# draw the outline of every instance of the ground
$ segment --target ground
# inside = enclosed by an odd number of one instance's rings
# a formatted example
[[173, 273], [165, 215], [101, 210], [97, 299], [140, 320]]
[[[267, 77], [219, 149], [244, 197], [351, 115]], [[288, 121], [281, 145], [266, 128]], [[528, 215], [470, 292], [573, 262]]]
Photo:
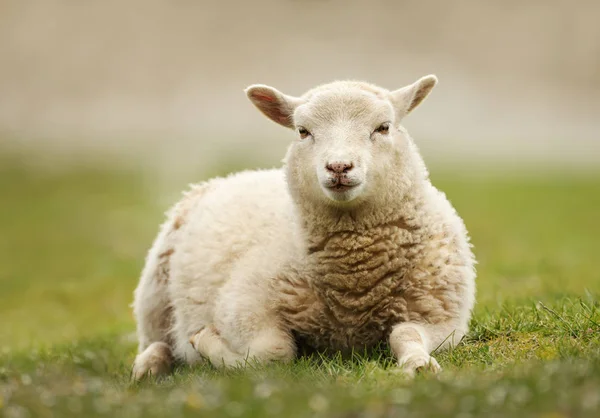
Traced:
[[478, 300], [469, 336], [454, 351], [435, 354], [444, 370], [440, 376], [422, 375], [411, 381], [399, 374], [386, 348], [370, 353], [357, 353], [351, 360], [318, 357], [303, 358], [288, 366], [258, 367], [250, 364], [246, 369], [224, 372], [205, 367], [182, 367], [166, 380], [133, 384], [128, 380], [135, 351], [134, 323], [129, 305], [145, 255], [169, 202], [156, 199], [155, 183], [135, 170], [78, 168], [55, 170], [34, 170], [4, 158], [0, 163], [0, 414], [9, 417], [48, 416], [165, 416], [298, 417], [321, 416], [345, 417], [532, 416], [551, 417], [600, 416], [600, 271], [597, 267], [600, 230], [600, 174], [567, 174], [548, 170], [509, 176], [479, 170], [454, 175], [452, 170], [433, 170], [433, 182], [445, 191], [462, 215], [470, 231], [478, 260]]

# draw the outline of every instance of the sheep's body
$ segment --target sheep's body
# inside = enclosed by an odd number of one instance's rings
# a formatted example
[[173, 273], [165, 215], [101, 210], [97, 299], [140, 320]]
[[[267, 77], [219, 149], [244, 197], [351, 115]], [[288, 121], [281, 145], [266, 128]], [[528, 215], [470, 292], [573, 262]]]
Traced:
[[463, 223], [445, 197], [432, 186], [412, 140], [403, 131], [402, 152], [395, 156], [401, 161], [402, 173], [391, 177], [389, 190], [381, 190], [377, 199], [347, 208], [316, 204], [303, 196], [306, 188], [303, 182], [295, 183], [298, 156], [290, 149], [285, 170], [248, 171], [195, 186], [172, 210], [150, 252], [135, 296], [134, 309], [138, 323], [139, 355], [134, 366], [136, 379], [149, 372], [156, 374], [167, 371], [174, 357], [191, 364], [205, 357], [215, 365], [233, 366], [251, 358], [261, 361], [290, 360], [296, 353], [298, 340], [318, 349], [347, 350], [364, 348], [388, 339], [400, 363], [409, 374], [422, 367], [440, 368], [428, 352], [440, 346], [458, 342], [466, 332], [474, 299], [474, 262]]

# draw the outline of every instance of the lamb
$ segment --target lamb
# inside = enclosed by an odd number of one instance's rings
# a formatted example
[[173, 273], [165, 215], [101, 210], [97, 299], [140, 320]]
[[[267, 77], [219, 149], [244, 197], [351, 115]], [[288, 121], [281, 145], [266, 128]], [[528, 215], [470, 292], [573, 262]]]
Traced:
[[251, 101], [267, 118], [296, 131], [297, 137], [289, 147], [281, 169], [247, 171], [195, 185], [171, 211], [148, 255], [134, 299], [134, 311], [138, 326], [139, 352], [133, 365], [133, 379], [169, 373], [175, 361], [191, 364], [207, 360], [216, 367], [233, 367], [251, 362], [292, 361], [301, 347], [347, 352], [387, 341], [402, 371], [411, 376], [420, 371], [438, 372], [441, 368], [430, 352], [457, 344], [468, 330], [468, 325], [475, 298], [475, 263], [465, 225], [446, 198], [430, 182], [425, 165], [412, 139], [400, 124], [403, 118], [422, 102], [438, 81], [432, 74], [393, 92], [364, 82], [340, 81], [316, 87], [300, 97], [292, 97], [266, 85], [252, 85], [245, 91]]

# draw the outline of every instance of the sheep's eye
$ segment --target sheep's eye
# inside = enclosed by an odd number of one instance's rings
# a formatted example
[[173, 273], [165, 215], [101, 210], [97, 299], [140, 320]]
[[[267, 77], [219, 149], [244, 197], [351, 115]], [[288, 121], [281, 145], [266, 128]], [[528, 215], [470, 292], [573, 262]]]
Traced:
[[301, 139], [305, 139], [307, 137], [311, 135], [309, 131], [305, 128], [304, 127], [300, 127], [298, 128], [298, 132], [299, 134]]
[[386, 134], [388, 133], [390, 128], [390, 124], [387, 122], [382, 124], [374, 131], [381, 134]]

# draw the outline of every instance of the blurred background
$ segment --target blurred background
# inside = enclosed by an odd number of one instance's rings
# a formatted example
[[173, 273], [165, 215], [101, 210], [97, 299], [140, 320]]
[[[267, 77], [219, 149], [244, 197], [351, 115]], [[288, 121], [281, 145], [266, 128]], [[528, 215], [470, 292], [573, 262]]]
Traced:
[[[0, 324], [0, 347], [10, 339], [14, 345], [49, 342], [92, 334], [99, 329], [133, 330], [128, 304], [144, 257], [164, 212], [187, 183], [239, 169], [277, 166], [293, 134], [265, 119], [247, 100], [242, 90], [251, 83], [266, 83], [295, 96], [318, 84], [338, 79], [363, 79], [393, 90], [433, 72], [441, 81], [425, 104], [404, 121], [438, 180], [461, 211], [472, 231], [483, 271], [496, 291], [480, 293], [482, 299], [501, 300], [503, 285], [526, 278], [531, 293], [546, 285], [536, 263], [557, 263], [568, 272], [587, 262], [577, 256], [589, 241], [574, 243], [559, 233], [541, 246], [549, 225], [563, 223], [573, 208], [586, 206], [590, 217], [580, 216], [581, 231], [589, 231], [600, 204], [589, 202], [590, 190], [598, 190], [597, 183], [562, 183], [558, 192], [547, 184], [568, 174], [596, 178], [600, 155], [600, 2], [593, 0], [565, 1], [557, 0], [505, 1], [287, 0], [218, 1], [214, 0], [102, 0], [0, 0], [0, 304], [3, 318], [13, 318]], [[553, 179], [540, 183], [472, 183], [492, 172], [500, 179], [522, 173]], [[572, 200], [574, 206], [538, 217], [559, 199]], [[496, 203], [501, 200], [530, 199], [527, 208], [515, 203], [505, 210]], [[510, 267], [535, 246], [539, 256], [523, 260], [522, 270]], [[558, 253], [572, 255], [562, 264], [555, 260]], [[518, 236], [520, 244], [507, 249]], [[497, 235], [488, 230], [494, 221]], [[524, 213], [531, 216], [514, 223]]]
[[277, 165], [291, 134], [264, 119], [246, 100], [243, 89], [251, 83], [270, 84], [289, 94], [298, 95], [317, 84], [339, 79], [363, 79], [394, 90], [428, 73], [436, 73], [441, 81], [426, 105], [404, 122], [430, 161], [488, 164], [529, 163], [578, 167], [598, 164], [600, 157], [600, 2], [592, 0], [580, 0], [576, 4], [560, 0], [453, 1], [255, 0], [251, 1], [131, 0], [81, 1], [71, 0], [1, 0], [0, 5], [0, 128], [3, 143], [32, 152], [69, 158], [106, 157], [142, 162], [183, 177], [233, 158], [252, 158], [253, 164]]

